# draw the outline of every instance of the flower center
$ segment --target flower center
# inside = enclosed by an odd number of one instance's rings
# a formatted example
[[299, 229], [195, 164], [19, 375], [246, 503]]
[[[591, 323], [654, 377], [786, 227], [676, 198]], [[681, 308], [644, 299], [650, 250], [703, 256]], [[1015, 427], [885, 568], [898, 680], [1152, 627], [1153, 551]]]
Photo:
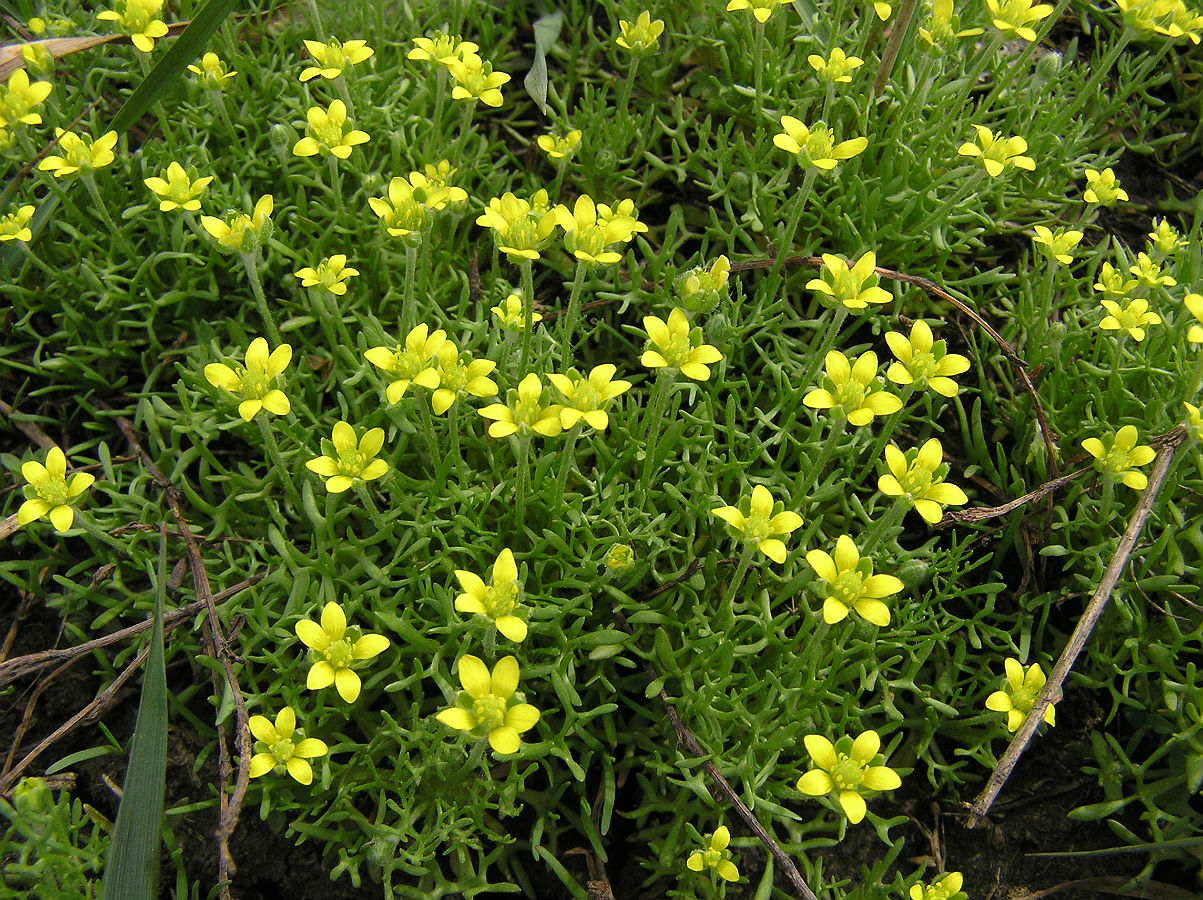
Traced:
[[679, 368], [688, 363], [692, 348], [687, 334], [672, 336], [662, 349], [662, 354], [670, 367]]
[[353, 653], [350, 641], [345, 638], [339, 641], [334, 642], [323, 652], [327, 662], [334, 668], [337, 669], [347, 668], [353, 658]]
[[343, 122], [334, 120], [333, 116], [327, 116], [324, 122], [309, 126], [313, 136], [319, 143], [331, 148], [341, 146], [343, 139]]
[[771, 536], [772, 532], [770, 529], [770, 517], [759, 514], [751, 514], [746, 518], [743, 530], [746, 539], [754, 541], [758, 541], [763, 540]]
[[240, 377], [240, 392], [248, 399], [261, 399], [268, 391], [270, 387], [265, 371], [257, 369], [244, 369]]
[[543, 408], [540, 403], [541, 397], [530, 400], [519, 398], [514, 407], [515, 423], [528, 429], [533, 427], [539, 420], [543, 412]]
[[933, 473], [917, 465], [912, 465], [899, 481], [906, 493], [913, 497], [924, 497], [931, 485]]
[[819, 160], [831, 159], [834, 149], [834, 142], [831, 134], [822, 123], [817, 123], [810, 131], [803, 149], [805, 156], [812, 162]]
[[351, 477], [357, 477], [372, 459], [365, 454], [355, 450], [344, 452], [339, 452], [338, 464], [340, 474]]
[[294, 745], [291, 738], [287, 738], [278, 740], [270, 745], [269, 749], [271, 754], [279, 763], [286, 763], [294, 756]]
[[867, 391], [865, 386], [852, 379], [836, 386], [835, 392], [838, 403], [846, 413], [859, 409], [863, 404]]
[[830, 771], [833, 782], [838, 790], [846, 790], [853, 789], [861, 784], [863, 777], [863, 765], [842, 752], [837, 756], [837, 761]]
[[494, 584], [489, 590], [486, 605], [494, 617], [511, 614], [517, 604], [518, 590], [517, 582], [513, 580]]
[[841, 602], [846, 606], [851, 606], [863, 597], [863, 578], [860, 572], [854, 570], [840, 573], [834, 583], [829, 585], [829, 596]]
[[906, 365], [906, 369], [911, 375], [913, 380], [917, 381], [929, 379], [934, 376], [938, 367], [938, 363], [930, 350], [920, 352], [913, 352], [911, 360]]
[[493, 729], [503, 726], [505, 722], [506, 700], [491, 693], [474, 701], [473, 711], [479, 723], [489, 729]]

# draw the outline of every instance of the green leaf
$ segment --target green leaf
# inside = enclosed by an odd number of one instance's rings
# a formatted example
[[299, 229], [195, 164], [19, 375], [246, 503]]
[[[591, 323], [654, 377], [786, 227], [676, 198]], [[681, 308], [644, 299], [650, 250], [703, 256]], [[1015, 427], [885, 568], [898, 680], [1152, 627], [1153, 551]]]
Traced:
[[166, 533], [161, 531], [151, 644], [147, 660], [135, 730], [131, 743], [130, 760], [109, 854], [104, 873], [102, 900], [157, 897], [161, 834], [164, 806], [167, 736], [167, 696], [163, 642], [162, 609], [168, 575], [166, 564]]
[[544, 115], [548, 115], [547, 99], [548, 73], [545, 54], [557, 40], [563, 21], [563, 11], [557, 10], [533, 22], [535, 49], [532, 65], [524, 80], [524, 85], [528, 93]]

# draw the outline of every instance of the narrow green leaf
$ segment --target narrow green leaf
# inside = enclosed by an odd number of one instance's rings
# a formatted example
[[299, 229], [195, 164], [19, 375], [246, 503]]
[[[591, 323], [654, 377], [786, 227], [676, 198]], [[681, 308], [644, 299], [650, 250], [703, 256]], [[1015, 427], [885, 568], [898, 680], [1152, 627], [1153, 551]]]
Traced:
[[44, 775], [52, 775], [88, 760], [102, 756], [113, 755], [117, 752], [112, 746], [100, 746], [78, 751], [60, 759], [46, 768]]
[[532, 65], [524, 80], [524, 85], [528, 93], [544, 115], [548, 115], [547, 98], [548, 75], [546, 53], [557, 40], [563, 21], [562, 11], [558, 10], [540, 18], [533, 23], [535, 43], [535, 51]]
[[167, 696], [163, 643], [162, 610], [168, 576], [166, 562], [166, 533], [161, 531], [151, 644], [147, 660], [134, 735], [131, 741], [130, 760], [103, 880], [102, 900], [139, 900], [157, 897], [161, 836], [164, 806], [167, 735]]

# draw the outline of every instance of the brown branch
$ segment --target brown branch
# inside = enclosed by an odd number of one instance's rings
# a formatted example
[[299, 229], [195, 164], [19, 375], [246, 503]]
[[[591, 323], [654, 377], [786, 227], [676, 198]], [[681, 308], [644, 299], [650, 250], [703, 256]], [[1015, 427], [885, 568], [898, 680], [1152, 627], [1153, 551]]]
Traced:
[[[665, 690], [660, 688], [659, 696], [678, 739], [694, 757], [703, 758], [702, 766], [727, 802], [763, 844], [776, 861], [798, 896], [806, 900], [817, 900], [816, 896], [806, 883], [790, 857], [762, 825], [710, 759], [710, 754], [683, 723]], [[704, 560], [696, 559], [686, 569], [682, 576], [653, 590], [647, 595], [649, 599], [687, 580], [702, 566]], [[634, 637], [633, 629], [620, 610], [612, 611], [620, 627]], [[642, 660], [643, 669], [651, 682], [662, 678], [649, 661]], [[721, 561], [729, 564], [735, 562], [733, 558]]]
[[1043, 498], [1085, 474], [1090, 473], [1092, 469], [1086, 468], [1064, 475], [1044, 483], [1025, 495], [998, 506], [949, 511], [938, 524], [937, 527], [946, 527], [954, 524], [975, 523], [1007, 514], [1024, 505]]
[[970, 809], [968, 828], [979, 827], [1028, 745], [1050, 704], [1060, 697], [1063, 684], [1104, 610], [1132, 554], [1171, 466], [1177, 449], [1186, 440], [1187, 432], [1181, 425], [1156, 440], [1160, 447], [1146, 486], [1112, 558], [1075, 629], [1033, 707], [997, 764], [985, 788], [974, 801]]
[[229, 840], [238, 823], [242, 803], [249, 784], [249, 767], [251, 756], [249, 721], [246, 705], [234, 671], [234, 664], [241, 661], [231, 650], [217, 613], [215, 599], [198, 545], [182, 513], [178, 491], [166, 478], [138, 441], [131, 423], [123, 417], [117, 417], [117, 424], [134, 450], [144, 463], [163, 492], [183, 538], [198, 600], [204, 602], [207, 613], [204, 633], [213, 655], [221, 663], [227, 685], [235, 702], [237, 747], [239, 755], [239, 764], [233, 792], [229, 792], [228, 787], [233, 770], [221, 723], [217, 724], [219, 748], [218, 766], [222, 784], [219, 800], [219, 820], [216, 835], [218, 843], [218, 880], [222, 900], [230, 900], [229, 884], [236, 867], [229, 850]]

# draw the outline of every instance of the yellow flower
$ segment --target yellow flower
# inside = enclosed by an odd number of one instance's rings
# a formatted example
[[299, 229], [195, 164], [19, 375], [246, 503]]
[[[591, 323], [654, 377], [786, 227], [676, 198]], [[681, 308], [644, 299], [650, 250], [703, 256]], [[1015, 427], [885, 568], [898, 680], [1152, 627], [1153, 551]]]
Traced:
[[346, 266], [347, 256], [342, 254], [337, 254], [321, 260], [317, 267], [304, 267], [293, 274], [301, 280], [303, 288], [317, 287], [332, 294], [340, 296], [347, 294], [347, 279], [361, 274], [356, 268]]
[[809, 127], [795, 117], [785, 115], [779, 119], [784, 131], [774, 136], [773, 141], [778, 148], [795, 155], [799, 164], [805, 168], [815, 168], [826, 171], [834, 169], [839, 162], [856, 156], [864, 151], [868, 143], [867, 138], [859, 137], [836, 144], [833, 136], [827, 125], [822, 120]]
[[916, 320], [912, 326], [909, 339], [898, 332], [887, 332], [884, 338], [898, 361], [892, 364], [887, 371], [888, 379], [897, 384], [913, 384], [921, 390], [925, 385], [945, 397], [951, 398], [956, 396], [959, 390], [957, 383], [949, 376], [961, 374], [969, 369], [970, 361], [962, 355], [947, 353], [945, 340], [934, 341], [931, 328], [922, 320]]
[[928, 17], [918, 30], [920, 35], [932, 48], [940, 50], [958, 39], [983, 34], [982, 28], [961, 29], [959, 16], [953, 14], [953, 0], [932, 0]]
[[1074, 258], [1071, 251], [1077, 247], [1083, 236], [1083, 232], [1078, 230], [1059, 228], [1054, 231], [1043, 225], [1034, 226], [1035, 235], [1033, 241], [1037, 248], [1043, 255], [1065, 265], [1071, 264]]
[[570, 429], [583, 419], [587, 425], [597, 431], [605, 430], [609, 422], [606, 407], [616, 398], [631, 388], [631, 382], [623, 380], [612, 380], [617, 368], [613, 364], [604, 364], [596, 367], [585, 377], [572, 368], [567, 374], [549, 373], [547, 378], [566, 400], [559, 412], [563, 429]]
[[447, 340], [445, 330], [439, 329], [431, 333], [427, 324], [419, 324], [408, 333], [403, 346], [398, 344], [393, 351], [383, 347], [371, 348], [365, 352], [365, 359], [396, 378], [386, 388], [386, 398], [389, 403], [397, 403], [403, 396], [411, 383], [433, 390], [439, 386], [440, 378], [435, 359]]
[[274, 770], [285, 769], [299, 784], [308, 785], [313, 781], [312, 767], [308, 760], [326, 755], [329, 751], [326, 743], [313, 737], [297, 741], [296, 717], [291, 707], [285, 706], [277, 715], [274, 724], [264, 716], [258, 715], [250, 717], [248, 725], [252, 735], [256, 738], [255, 753], [250, 762], [249, 777], [260, 777]]
[[32, 239], [32, 232], [28, 224], [35, 214], [35, 207], [31, 205], [23, 205], [0, 218], [0, 242], [6, 242], [14, 240], [28, 243]]
[[536, 373], [529, 373], [522, 380], [516, 390], [510, 389], [507, 393], [507, 404], [495, 403], [478, 411], [481, 416], [492, 421], [487, 431], [491, 437], [500, 438], [516, 434], [527, 437], [532, 431], [544, 437], [553, 437], [559, 435], [563, 429], [561, 422], [561, 407], [555, 404], [543, 405], [548, 395]]
[[811, 54], [806, 58], [809, 64], [823, 81], [833, 84], [838, 83], [851, 83], [852, 78], [850, 73], [864, 65], [863, 59], [854, 56], [848, 57], [843, 49], [837, 47], [832, 49], [827, 59], [818, 54]]
[[487, 106], [495, 108], [502, 106], [503, 98], [499, 88], [509, 82], [511, 76], [502, 72], [494, 72], [491, 63], [474, 54], [451, 60], [446, 64], [455, 82], [452, 92], [452, 98], [456, 100], [478, 100]]
[[292, 149], [294, 155], [302, 157], [314, 156], [323, 151], [327, 152], [340, 159], [347, 159], [355, 146], [368, 142], [371, 137], [364, 132], [354, 129], [348, 120], [346, 105], [342, 100], [335, 99], [325, 111], [318, 107], [311, 107], [307, 113], [306, 137], [299, 140]]
[[1203, 343], [1203, 295], [1191, 292], [1183, 298], [1183, 303], [1186, 308], [1196, 320], [1196, 324], [1192, 324], [1187, 332], [1186, 339], [1192, 343]]
[[48, 81], [39, 81], [31, 83], [25, 70], [18, 67], [0, 90], [0, 126], [5, 127], [19, 122], [32, 125], [41, 124], [43, 120], [37, 109], [46, 99], [52, 91], [52, 83]]
[[649, 338], [649, 345], [641, 357], [641, 364], [649, 368], [664, 368], [670, 370], [678, 370], [687, 378], [697, 381], [707, 381], [711, 375], [708, 365], [722, 361], [723, 355], [716, 347], [702, 343], [702, 335], [700, 327], [691, 328], [683, 309], [675, 308], [670, 312], [667, 322], [655, 316], [644, 316], [643, 324]]
[[1015, 136], [1004, 138], [1001, 133], [997, 134], [984, 126], [974, 125], [977, 135], [977, 143], [965, 143], [958, 148], [959, 155], [979, 158], [990, 178], [997, 177], [1007, 168], [1013, 167], [1029, 171], [1035, 171], [1035, 160], [1023, 154], [1029, 149], [1026, 140], [1021, 137]]
[[389, 184], [387, 201], [376, 197], [369, 198], [369, 205], [379, 218], [391, 236], [403, 238], [408, 243], [420, 243], [423, 233], [428, 229], [430, 222], [430, 209], [415, 198], [412, 184], [404, 178], [398, 176], [391, 179]]
[[880, 738], [874, 731], [865, 731], [854, 740], [846, 735], [833, 745], [827, 738], [819, 735], [806, 735], [804, 744], [816, 767], [799, 778], [796, 787], [800, 792], [809, 796], [819, 796], [834, 793], [850, 823], [857, 824], [862, 821], [868, 809], [862, 793], [893, 790], [901, 786], [901, 780], [897, 773], [883, 764], [885, 759], [879, 754]]
[[155, 39], [167, 36], [168, 30], [166, 23], [157, 18], [163, 6], [163, 0], [117, 0], [117, 8], [122, 11], [102, 11], [96, 16], [99, 20], [117, 22], [120, 32], [129, 36], [135, 47], [143, 53], [150, 53], [154, 47]]
[[1145, 325], [1162, 324], [1162, 319], [1157, 313], [1149, 312], [1149, 301], [1140, 297], [1125, 301], [1123, 305], [1107, 298], [1100, 301], [1109, 314], [1099, 322], [1099, 327], [1104, 330], [1125, 330], [1135, 341], [1140, 342], [1145, 338], [1146, 332]]
[[574, 129], [563, 134], [552, 132], [538, 137], [536, 141], [538, 147], [546, 153], [551, 160], [557, 161], [568, 158], [574, 154], [582, 138], [582, 130]]
[[1161, 265], [1153, 261], [1147, 253], [1139, 252], [1137, 259], [1137, 263], [1129, 267], [1129, 271], [1136, 279], [1139, 284], [1150, 286], [1162, 286], [1171, 287], [1177, 284], [1176, 280], [1171, 276], [1163, 272]]
[[616, 40], [617, 45], [636, 55], [644, 55], [657, 49], [659, 40], [664, 28], [664, 23], [661, 19], [652, 20], [649, 12], [643, 11], [638, 14], [634, 23], [623, 20], [619, 20], [620, 35]]
[[332, 37], [327, 43], [305, 39], [303, 42], [315, 64], [302, 70], [299, 77], [300, 82], [307, 82], [319, 76], [328, 80], [335, 79], [342, 75], [346, 69], [366, 60], [374, 54], [374, 50], [368, 47], [365, 40], [353, 40], [343, 43]]
[[580, 261], [592, 265], [608, 265], [620, 262], [622, 254], [612, 249], [614, 245], [629, 242], [633, 236], [635, 221], [633, 217], [612, 217], [607, 222], [598, 217], [599, 208], [587, 194], [577, 198], [573, 211], [562, 205], [556, 206], [554, 211], [557, 224], [566, 231], [565, 246]]
[[1118, 201], [1128, 201], [1129, 197], [1126, 191], [1119, 187], [1119, 183], [1112, 168], [1108, 167], [1100, 172], [1094, 169], [1085, 169], [1088, 185], [1083, 195], [1086, 202], [1106, 207], [1111, 205]]
[[644, 233], [648, 232], [648, 225], [638, 221], [633, 199], [624, 199], [611, 206], [604, 204], [597, 204], [597, 222], [605, 228], [610, 239], [616, 242], [625, 243], [630, 241], [636, 233]]
[[1046, 4], [1033, 5], [1032, 0], [985, 0], [992, 17], [992, 24], [1006, 35], [1012, 35], [1030, 42], [1036, 40], [1036, 31], [1030, 26], [1043, 20], [1053, 12], [1054, 6]]
[[540, 713], [534, 706], [521, 701], [521, 694], [515, 694], [520, 675], [519, 665], [514, 656], [507, 656], [499, 660], [491, 674], [483, 661], [466, 653], [459, 661], [459, 679], [463, 689], [457, 696], [456, 705], [437, 714], [437, 720], [453, 729], [470, 732], [484, 732], [493, 751], [503, 754], [517, 753], [521, 747], [521, 734], [533, 728], [540, 718]]
[[213, 180], [214, 176], [198, 177], [196, 170], [190, 167], [187, 171], [178, 162], [172, 161], [162, 176], [154, 176], [144, 179], [144, 184], [159, 198], [161, 211], [168, 212], [177, 209], [189, 211], [197, 211], [201, 208], [200, 198], [204, 196], [207, 185]]
[[866, 253], [850, 267], [844, 259], [831, 254], [824, 254], [820, 277], [809, 281], [805, 286], [824, 295], [824, 302], [828, 298], [852, 311], [864, 310], [871, 303], [887, 303], [893, 300], [892, 294], [879, 286], [879, 277], [876, 273], [876, 255], [871, 251]]
[[1198, 441], [1203, 441], [1203, 416], [1199, 408], [1185, 401], [1184, 406], [1186, 410], [1187, 416], [1185, 424], [1191, 438]]
[[1133, 425], [1124, 425], [1113, 435], [1104, 435], [1102, 440], [1093, 437], [1083, 440], [1081, 446], [1095, 459], [1094, 468], [1107, 477], [1119, 477], [1123, 484], [1135, 490], [1143, 491], [1147, 485], [1147, 477], [1135, 468], [1149, 464], [1157, 455], [1151, 446], [1137, 444], [1138, 431]]
[[[1005, 661], [1006, 680], [1002, 689], [991, 693], [984, 704], [992, 711], [1008, 713], [1006, 727], [1009, 732], [1015, 732], [1023, 723], [1032, 710], [1036, 701], [1046, 684], [1046, 677], [1039, 664], [1033, 663], [1025, 671], [1018, 659], [1008, 657]], [[1054, 706], [1050, 703], [1043, 716], [1043, 721], [1051, 726], [1055, 724]]]
[[376, 458], [383, 444], [385, 433], [382, 428], [371, 428], [358, 441], [353, 427], [345, 421], [339, 421], [332, 428], [332, 447], [323, 447], [323, 454], [306, 462], [306, 467], [324, 479], [327, 492], [335, 494], [344, 492], [359, 480], [370, 481], [381, 477], [387, 473], [389, 467], [386, 461]]
[[872, 3], [875, 13], [881, 22], [888, 21], [892, 13], [892, 9], [891, 5], [883, 0], [876, 0]]
[[277, 380], [290, 363], [293, 351], [289, 344], [282, 344], [269, 354], [267, 341], [261, 337], [253, 339], [246, 352], [244, 366], [232, 367], [223, 363], [213, 363], [205, 366], [204, 375], [207, 381], [215, 387], [221, 388], [242, 397], [238, 409], [240, 417], [248, 422], [262, 409], [274, 415], [287, 415], [290, 410], [290, 401], [285, 393], [276, 387]]
[[706, 839], [704, 850], [696, 850], [688, 857], [686, 865], [691, 871], [700, 872], [710, 867], [724, 880], [730, 882], [738, 881], [740, 877], [737, 867], [729, 858], [730, 854], [727, 850], [730, 840], [730, 832], [726, 826], [721, 826]]
[[1164, 256], [1172, 255], [1185, 246], [1186, 242], [1182, 236], [1167, 220], [1155, 218], [1152, 223], [1154, 229], [1148, 233], [1151, 252], [1156, 252]]
[[961, 889], [963, 882], [963, 876], [959, 871], [946, 874], [929, 885], [916, 884], [909, 889], [908, 896], [911, 900], [967, 900], [967, 895]]
[[1122, 273], [1108, 262], [1104, 262], [1099, 273], [1099, 281], [1094, 284], [1094, 290], [1112, 297], [1127, 298], [1139, 283], [1134, 279], [1125, 279]]
[[883, 495], [899, 498], [899, 502], [911, 505], [929, 525], [939, 521], [944, 505], [963, 505], [969, 500], [960, 488], [942, 480], [947, 468], [942, 462], [942, 447], [938, 439], [932, 437], [917, 450], [913, 449], [905, 454], [892, 443], [885, 448], [885, 460], [890, 473], [879, 477], [878, 489]]
[[201, 223], [207, 233], [217, 241], [219, 248], [225, 251], [243, 254], [255, 252], [265, 243], [272, 233], [271, 215], [274, 208], [274, 200], [272, 195], [263, 195], [256, 203], [251, 214], [227, 210], [225, 220], [210, 216], [201, 216]]
[[467, 354], [460, 354], [452, 342], [447, 341], [437, 350], [439, 386], [431, 394], [431, 405], [435, 415], [443, 415], [464, 393], [480, 398], [496, 396], [498, 390], [497, 384], [489, 377], [497, 363], [487, 359], [473, 359]]
[[789, 535], [803, 524], [801, 516], [791, 511], [784, 511], [781, 501], [775, 502], [769, 490], [762, 485], [755, 485], [749, 500], [740, 503], [747, 509], [746, 513], [736, 506], [725, 506], [712, 509], [712, 513], [723, 520], [747, 542], [755, 543], [758, 549], [776, 563], [783, 564], [786, 558], [786, 546], [781, 538]]
[[318, 690], [334, 684], [341, 698], [348, 703], [352, 703], [360, 696], [361, 680], [352, 667], [358, 663], [371, 659], [388, 649], [390, 641], [378, 634], [359, 634], [358, 629], [352, 629], [348, 632], [346, 615], [340, 605], [330, 601], [323, 609], [320, 624], [308, 619], [299, 620], [295, 626], [296, 635], [310, 650], [310, 656], [314, 661], [307, 675], [306, 687], [310, 690]]
[[540, 258], [540, 250], [547, 246], [556, 225], [556, 212], [549, 208], [546, 190], [539, 189], [530, 201], [519, 198], [507, 191], [501, 198], [491, 198], [487, 207], [476, 220], [476, 224], [492, 229], [495, 243], [511, 262], [517, 263], [525, 259], [532, 260]]
[[862, 558], [853, 540], [847, 535], [841, 535], [836, 542], [834, 556], [820, 550], [809, 550], [806, 555], [807, 562], [826, 586], [823, 610], [824, 621], [828, 624], [835, 624], [847, 617], [849, 610], [853, 609], [872, 624], [883, 627], [889, 624], [890, 612], [881, 599], [902, 591], [904, 583], [892, 575], [874, 574], [871, 560]]
[[206, 52], [202, 57], [200, 67], [190, 63], [188, 70], [198, 76], [203, 87], [209, 90], [222, 90], [233, 78], [238, 73], [234, 71], [227, 71], [224, 63], [215, 52]]
[[678, 276], [674, 285], [685, 309], [693, 313], [707, 313], [713, 311], [722, 299], [726, 297], [731, 267], [729, 259], [724, 255], [720, 255], [711, 265], [708, 270], [702, 267], [696, 267]]
[[66, 476], [66, 458], [64, 452], [57, 445], [48, 451], [45, 464], [31, 460], [22, 464], [21, 472], [27, 483], [24, 489], [25, 500], [17, 511], [17, 522], [20, 527], [47, 516], [56, 530], [64, 533], [73, 526], [76, 511], [71, 504], [96, 481], [93, 475], [81, 472], [73, 473], [69, 480]]
[[491, 584], [487, 585], [480, 577], [466, 570], [456, 570], [455, 575], [463, 591], [456, 598], [454, 605], [458, 612], [484, 615], [490, 620], [501, 634], [511, 641], [521, 643], [528, 634], [527, 623], [516, 614], [520, 609], [522, 597], [522, 587], [518, 580], [518, 571], [512, 551], [508, 548], [501, 551], [493, 565]]
[[[512, 292], [501, 302], [501, 306], [493, 306], [490, 311], [497, 317], [499, 325], [506, 331], [521, 331], [525, 329], [526, 323], [523, 313], [523, 299], [519, 294]], [[542, 320], [543, 316], [537, 312], [532, 312], [532, 325]]]
[[826, 376], [823, 381], [824, 387], [809, 392], [803, 399], [804, 405], [817, 409], [830, 409], [838, 417], [844, 418], [852, 425], [858, 427], [869, 424], [875, 416], [889, 415], [902, 409], [901, 398], [878, 389], [877, 371], [878, 361], [874, 351], [868, 351], [860, 356], [853, 365], [840, 350], [828, 351], [825, 361]]
[[409, 181], [414, 199], [434, 211], [441, 211], [452, 203], [457, 204], [468, 200], [468, 194], [464, 189], [450, 184], [449, 180], [457, 171], [448, 160], [442, 160], [437, 165], [431, 164], [424, 165], [424, 172], [410, 172]]
[[431, 60], [448, 67], [451, 62], [460, 60], [463, 56], [474, 55], [479, 49], [477, 44], [463, 40], [458, 36], [448, 35], [442, 32], [435, 32], [433, 37], [420, 37], [411, 39], [415, 47], [407, 55], [407, 59], [423, 61]]
[[22, 59], [26, 70], [32, 74], [42, 76], [52, 76], [56, 69], [55, 59], [51, 51], [42, 43], [26, 43], [21, 46]]
[[113, 149], [119, 137], [115, 131], [109, 131], [94, 141], [88, 133], [76, 134], [56, 127], [56, 135], [62, 156], [54, 155], [45, 157], [38, 165], [39, 170], [51, 172], [57, 178], [71, 176], [81, 172], [86, 173], [109, 165], [116, 158]]
[[758, 22], [762, 24], [766, 22], [774, 10], [784, 2], [784, 0], [730, 0], [725, 11], [734, 11], [749, 10]]

